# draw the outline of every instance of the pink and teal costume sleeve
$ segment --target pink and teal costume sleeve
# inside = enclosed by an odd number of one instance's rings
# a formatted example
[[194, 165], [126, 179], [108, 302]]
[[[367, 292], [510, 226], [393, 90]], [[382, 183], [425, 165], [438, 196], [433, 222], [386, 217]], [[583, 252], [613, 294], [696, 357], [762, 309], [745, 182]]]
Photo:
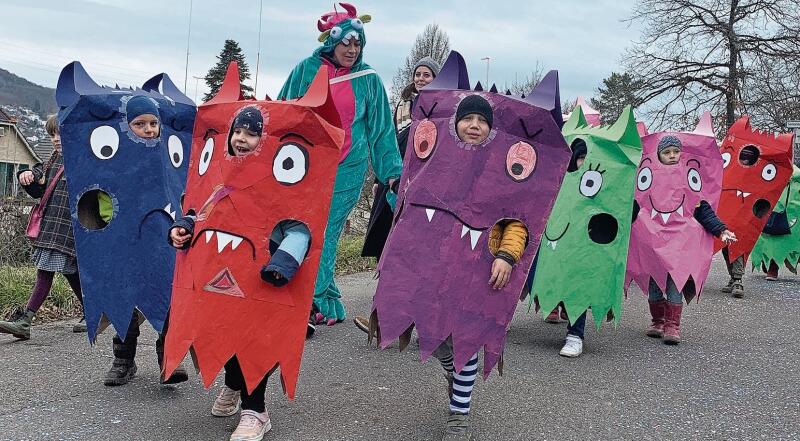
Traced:
[[[345, 129], [345, 140], [337, 173], [320, 265], [315, 288], [314, 303], [323, 315], [329, 320], [342, 321], [345, 317], [345, 311], [340, 299], [341, 295], [334, 281], [334, 268], [338, 243], [346, 220], [358, 201], [369, 163], [371, 163], [376, 176], [383, 183], [400, 177], [402, 162], [396, 142], [391, 110], [383, 83], [374, 70], [361, 60], [366, 42], [362, 24], [369, 21], [368, 16], [356, 17], [354, 10], [324, 17], [330, 25], [319, 22], [324, 42], [312, 55], [299, 63], [291, 73], [279, 94], [279, 98], [292, 99], [303, 95], [322, 64], [327, 64], [333, 98]], [[362, 53], [351, 68], [337, 67], [327, 57], [338, 43], [355, 38], [361, 42]]]

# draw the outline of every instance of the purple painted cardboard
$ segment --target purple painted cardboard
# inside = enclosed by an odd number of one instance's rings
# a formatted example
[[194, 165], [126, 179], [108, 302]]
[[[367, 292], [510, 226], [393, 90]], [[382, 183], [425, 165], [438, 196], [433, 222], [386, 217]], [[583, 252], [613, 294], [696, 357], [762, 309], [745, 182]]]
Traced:
[[[704, 229], [693, 216], [695, 207], [704, 199], [717, 211], [721, 189], [723, 163], [711, 125], [711, 116], [706, 112], [702, 117], [695, 132], [658, 132], [642, 137], [643, 154], [637, 175], [635, 198], [640, 208], [638, 215], [632, 224], [626, 279], [626, 287], [633, 280], [646, 294], [651, 277], [664, 293], [668, 275], [672, 277], [679, 291], [683, 291], [688, 302], [701, 292], [709, 271], [713, 252], [713, 236]], [[672, 136], [680, 140], [682, 146], [679, 164], [665, 165], [658, 160], [657, 145], [666, 136]], [[690, 277], [694, 284], [694, 291], [684, 292], [684, 288]]]
[[[373, 305], [373, 317], [378, 317], [378, 344], [384, 348], [416, 326], [419, 337], [421, 359], [426, 360], [440, 344], [452, 335], [456, 370], [460, 370], [475, 353], [484, 347], [484, 377], [488, 376], [502, 355], [506, 333], [570, 158], [570, 151], [560, 132], [561, 115], [557, 72], [552, 71], [526, 99], [489, 92], [471, 92], [464, 61], [458, 53], [452, 51], [438, 78], [421, 92], [412, 112], [413, 119], [392, 231], [387, 241], [379, 269], [380, 277]], [[491, 229], [500, 219], [518, 219], [528, 227], [528, 244], [506, 287], [498, 292], [487, 285], [494, 256], [489, 252], [488, 240]], [[455, 114], [460, 100], [476, 93], [491, 103], [495, 122], [486, 141], [479, 145], [466, 144], [456, 137]]]

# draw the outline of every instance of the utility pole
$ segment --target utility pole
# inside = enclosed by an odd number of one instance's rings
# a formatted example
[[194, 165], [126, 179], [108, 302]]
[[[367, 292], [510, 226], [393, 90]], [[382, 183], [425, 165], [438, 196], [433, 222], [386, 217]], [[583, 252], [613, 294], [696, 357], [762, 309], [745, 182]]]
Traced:
[[257, 91], [258, 83], [258, 79], [260, 59], [261, 40], [262, 22], [263, 4], [263, 0], [260, 0], [259, 24], [258, 29], [258, 46], [256, 68], [255, 76], [254, 95], [257, 99], [258, 96]]
[[188, 72], [189, 52], [191, 31], [192, 13], [193, 4], [193, 0], [190, 0], [189, 19], [187, 38], [186, 60], [185, 67], [184, 94], [188, 93], [187, 92], [188, 78]]
[[491, 57], [485, 57], [480, 59], [483, 61], [486, 61], [486, 83], [484, 87], [487, 91], [490, 86], [489, 85], [489, 75], [490, 63]]
[[793, 161], [795, 165], [800, 164], [800, 120], [791, 120], [793, 121], [788, 121], [786, 125], [788, 129], [793, 130], [795, 134], [794, 138], [793, 153]]

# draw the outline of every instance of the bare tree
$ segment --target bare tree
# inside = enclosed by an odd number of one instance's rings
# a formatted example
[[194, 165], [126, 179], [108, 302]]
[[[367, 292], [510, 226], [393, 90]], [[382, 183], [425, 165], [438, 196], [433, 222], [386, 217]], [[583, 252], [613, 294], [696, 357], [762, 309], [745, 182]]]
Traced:
[[510, 91], [513, 95], [522, 96], [531, 92], [540, 82], [544, 75], [544, 68], [538, 61], [531, 72], [520, 79], [515, 76], [515, 80], [509, 84], [505, 85], [502, 91], [505, 92], [506, 90]]
[[417, 36], [413, 46], [403, 65], [398, 68], [392, 80], [391, 96], [390, 99], [393, 104], [399, 101], [399, 97], [403, 89], [410, 84], [414, 66], [421, 59], [427, 56], [432, 58], [437, 61], [440, 65], [444, 63], [450, 51], [449, 38], [445, 31], [440, 28], [436, 23], [427, 25], [422, 33]]
[[[797, 82], [791, 90], [789, 77], [777, 78], [770, 69], [782, 63], [783, 69], [797, 71], [800, 62], [800, 3], [796, 0], [641, 0], [627, 21], [644, 23], [643, 35], [626, 53], [623, 59], [627, 69], [642, 83], [641, 99], [654, 127], [671, 126], [679, 129], [691, 125], [700, 111], [709, 110], [718, 115], [722, 126], [729, 126], [753, 104], [756, 109], [793, 99], [785, 96], [772, 96], [772, 92], [788, 93], [796, 98], [798, 91]], [[770, 83], [787, 83], [769, 91]]]

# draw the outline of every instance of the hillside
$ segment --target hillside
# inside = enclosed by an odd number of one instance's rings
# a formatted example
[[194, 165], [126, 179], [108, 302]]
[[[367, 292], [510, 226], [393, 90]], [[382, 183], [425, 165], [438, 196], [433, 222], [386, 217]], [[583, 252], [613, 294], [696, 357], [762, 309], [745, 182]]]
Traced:
[[12, 105], [24, 107], [30, 109], [43, 118], [48, 114], [57, 112], [57, 108], [54, 97], [55, 91], [54, 89], [37, 85], [6, 70], [0, 68], [0, 106], [5, 106]]

